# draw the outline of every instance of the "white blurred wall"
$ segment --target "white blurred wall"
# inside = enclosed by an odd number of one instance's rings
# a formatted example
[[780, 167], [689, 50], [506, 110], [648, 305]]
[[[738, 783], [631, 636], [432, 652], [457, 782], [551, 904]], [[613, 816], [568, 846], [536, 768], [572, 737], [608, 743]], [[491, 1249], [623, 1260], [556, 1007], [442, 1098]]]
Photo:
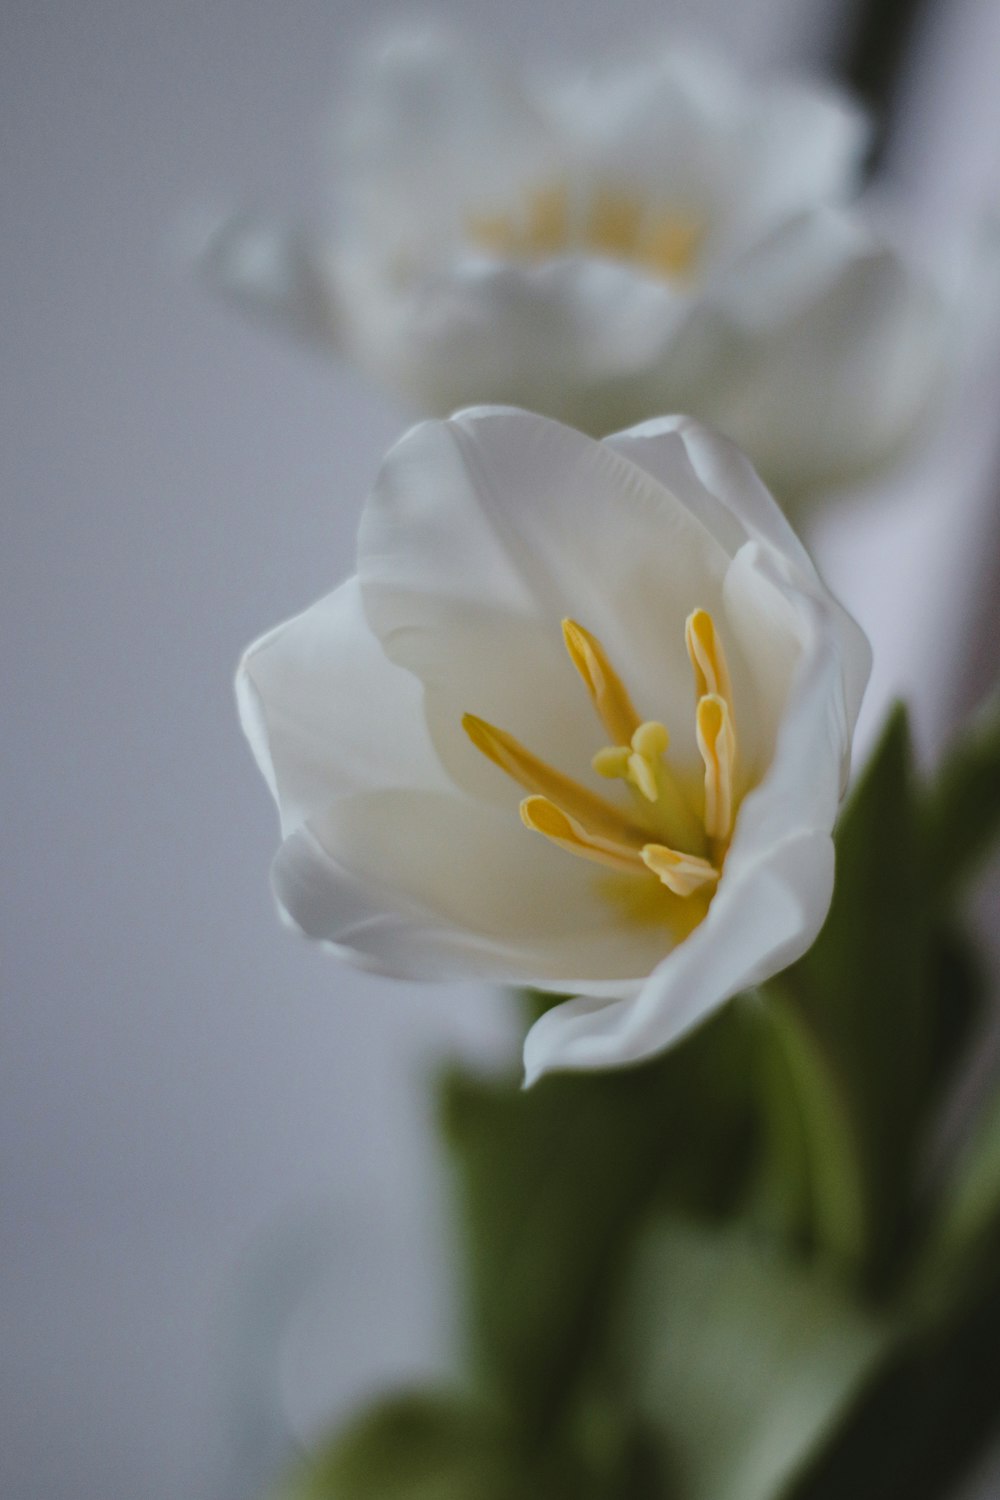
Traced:
[[[0, 1491], [7, 1500], [247, 1500], [275, 1448], [260, 1415], [269, 1408], [267, 1330], [246, 1316], [256, 1302], [281, 1326], [295, 1283], [315, 1275], [316, 1292], [291, 1320], [277, 1373], [289, 1418], [306, 1429], [385, 1378], [442, 1366], [447, 1356], [446, 1253], [424, 1075], [447, 1052], [491, 1058], [513, 1045], [507, 1003], [477, 991], [398, 987], [340, 969], [278, 928], [267, 888], [267, 865], [277, 838], [273, 810], [235, 727], [229, 677], [242, 644], [304, 604], [349, 570], [358, 508], [401, 415], [353, 378], [247, 329], [179, 275], [164, 247], [184, 206], [256, 188], [262, 204], [300, 210], [323, 201], [316, 143], [331, 84], [356, 38], [402, 7], [329, 0], [218, 0], [210, 6], [170, 0], [6, 0], [0, 20], [0, 196], [4, 227], [0, 475], [3, 504], [3, 1010], [0, 1077], [2, 1307], [0, 1311]], [[672, 23], [758, 61], [821, 58], [830, 41], [834, 0], [635, 0], [614, 6], [533, 0], [458, 5], [439, 6], [516, 56], [589, 57], [628, 35]]]

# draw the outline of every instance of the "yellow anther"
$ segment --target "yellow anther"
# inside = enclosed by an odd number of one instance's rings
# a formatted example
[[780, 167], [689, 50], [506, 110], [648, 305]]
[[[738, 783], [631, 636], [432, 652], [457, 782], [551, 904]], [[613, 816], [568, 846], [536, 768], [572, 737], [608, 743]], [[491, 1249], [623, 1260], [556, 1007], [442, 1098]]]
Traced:
[[732, 716], [732, 694], [729, 674], [723, 647], [711, 615], [705, 609], [696, 609], [687, 619], [685, 627], [685, 640], [695, 679], [696, 698], [700, 699], [708, 694], [716, 695], [725, 700]]
[[641, 194], [598, 183], [588, 200], [583, 193], [572, 193], [567, 183], [558, 181], [534, 187], [512, 206], [497, 212], [472, 212], [466, 217], [465, 228], [469, 240], [496, 254], [526, 260], [537, 260], [574, 250], [638, 265], [666, 281], [688, 276], [698, 261], [705, 236], [705, 220], [689, 212], [650, 207]]
[[518, 234], [510, 217], [502, 214], [469, 214], [465, 222], [465, 231], [469, 240], [474, 244], [501, 257], [517, 255], [519, 251]]
[[704, 889], [719, 879], [719, 870], [708, 861], [693, 855], [682, 853], [661, 845], [647, 844], [640, 853], [645, 865], [656, 874], [662, 883], [676, 895], [686, 897]]
[[668, 280], [686, 277], [692, 272], [698, 260], [705, 236], [705, 225], [703, 220], [692, 214], [661, 212], [649, 220], [640, 236], [636, 251], [636, 259], [662, 278]]
[[525, 253], [532, 257], [551, 255], [565, 249], [569, 239], [569, 194], [565, 185], [557, 184], [552, 186], [538, 188], [529, 195], [527, 221], [524, 236]]
[[610, 258], [625, 260], [632, 258], [636, 250], [643, 213], [642, 201], [637, 195], [606, 187], [598, 187], [592, 199], [585, 231], [585, 241], [588, 248]]
[[638, 754], [651, 761], [665, 753], [669, 746], [669, 734], [665, 726], [656, 721], [645, 721], [636, 729], [631, 738], [632, 749]]
[[630, 756], [630, 752], [628, 746], [607, 746], [598, 751], [592, 759], [591, 764], [596, 773], [607, 779], [623, 779], [627, 776]]
[[701, 918], [720, 875], [736, 811], [736, 743], [729, 676], [722, 646], [709, 613], [698, 609], [687, 619], [685, 635], [697, 686], [696, 739], [704, 767], [704, 816], [697, 814], [684, 780], [676, 778], [666, 758], [671, 739], [665, 726], [657, 720], [640, 720], [600, 641], [571, 619], [562, 623], [568, 653], [613, 741], [595, 754], [591, 766], [603, 778], [624, 780], [639, 796], [619, 807], [540, 759], [508, 733], [469, 713], [462, 723], [474, 746], [530, 794], [519, 803], [522, 823], [562, 849], [620, 873], [655, 878], [677, 898], [701, 897], [684, 908], [694, 926]]
[[624, 873], [634, 874], [642, 872], [643, 862], [641, 849], [596, 835], [544, 796], [533, 796], [523, 800], [520, 805], [521, 818], [526, 827], [541, 834], [566, 851]]
[[733, 813], [734, 771], [736, 744], [731, 715], [726, 701], [718, 694], [705, 694], [698, 703], [696, 721], [697, 742], [705, 767], [705, 804], [704, 827], [710, 839], [727, 840], [732, 828]]
[[626, 844], [642, 842], [642, 837], [619, 808], [569, 777], [564, 775], [530, 752], [512, 736], [471, 714], [464, 714], [462, 724], [475, 747], [529, 792], [539, 794], [556, 803], [593, 833]]
[[565, 619], [562, 623], [564, 641], [571, 661], [590, 693], [596, 710], [613, 745], [628, 745], [641, 723], [626, 689], [612, 666], [599, 640], [573, 620]]

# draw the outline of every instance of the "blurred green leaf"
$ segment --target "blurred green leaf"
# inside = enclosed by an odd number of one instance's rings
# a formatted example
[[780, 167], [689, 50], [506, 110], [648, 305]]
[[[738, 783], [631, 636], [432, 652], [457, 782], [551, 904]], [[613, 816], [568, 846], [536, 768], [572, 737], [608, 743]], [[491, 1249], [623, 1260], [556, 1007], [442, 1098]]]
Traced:
[[984, 1270], [1000, 1263], [1000, 1080], [994, 1079], [992, 1088], [972, 1122], [939, 1201], [929, 1241], [915, 1272], [915, 1297], [935, 1307], [950, 1300], [968, 1284], [970, 1278], [982, 1278]]
[[453, 1072], [444, 1082], [442, 1120], [456, 1170], [467, 1263], [466, 1305], [471, 1349], [480, 1378], [534, 1430], [552, 1425], [599, 1353], [609, 1299], [636, 1228], [655, 1199], [683, 1204], [695, 1212], [717, 1213], [730, 1206], [742, 1186], [753, 1140], [748, 1030], [738, 1008], [730, 1006], [659, 1062], [623, 1072], [548, 1077], [526, 1092], [513, 1081], [484, 1080]]
[[271, 1500], [623, 1500], [668, 1500], [655, 1474], [655, 1456], [647, 1443], [609, 1407], [592, 1406], [579, 1413], [574, 1428], [543, 1445], [524, 1447], [521, 1433], [503, 1415], [459, 1395], [416, 1391], [385, 1398], [366, 1411], [314, 1456], [300, 1463], [273, 1495]]
[[885, 1500], [899, 1496], [909, 1500], [953, 1500], [958, 1487], [987, 1453], [1000, 1427], [1000, 1283], [995, 1260], [989, 1282], [956, 1285], [950, 1318], [914, 1332], [874, 1377], [849, 1414], [811, 1462], [785, 1500]]
[[274, 1500], [467, 1500], [473, 1495], [484, 1500], [524, 1500], [523, 1475], [517, 1467], [515, 1452], [493, 1415], [456, 1397], [416, 1392], [385, 1399], [356, 1420], [334, 1442], [300, 1467], [277, 1493]]
[[775, 986], [756, 1014], [760, 1050], [756, 1069], [766, 1130], [753, 1205], [754, 1220], [778, 1232], [786, 1243], [821, 1247], [843, 1265], [858, 1265], [868, 1243], [867, 1205], [860, 1146], [841, 1079], [834, 1073], [813, 1032]]
[[640, 1413], [661, 1438], [666, 1473], [684, 1500], [774, 1500], [820, 1442], [826, 1438], [884, 1352], [891, 1335], [888, 1325], [864, 1310], [839, 1281], [816, 1265], [806, 1265], [771, 1242], [752, 1238], [745, 1225], [696, 1226], [664, 1218], [644, 1238], [624, 1304], [620, 1379], [631, 1384]]
[[1000, 689], [985, 701], [969, 722], [948, 755], [926, 799], [923, 833], [926, 865], [932, 896], [939, 901], [953, 896], [973, 876], [1000, 836]]
[[781, 981], [830, 1076], [839, 1079], [839, 1091], [856, 1140], [866, 1193], [870, 1242], [866, 1258], [870, 1271], [885, 1273], [904, 1223], [912, 1189], [914, 1157], [926, 1117], [930, 1082], [934, 1074], [934, 1010], [925, 985], [927, 928], [920, 858], [918, 808], [905, 710], [895, 710], [837, 825], [837, 880], [829, 917], [815, 945]]
[[931, 1008], [932, 1035], [931, 1048], [933, 1063], [930, 1103], [935, 1104], [944, 1096], [957, 1068], [967, 1056], [986, 1014], [990, 985], [982, 956], [976, 944], [947, 916], [939, 912], [929, 914], [926, 941], [925, 982]]

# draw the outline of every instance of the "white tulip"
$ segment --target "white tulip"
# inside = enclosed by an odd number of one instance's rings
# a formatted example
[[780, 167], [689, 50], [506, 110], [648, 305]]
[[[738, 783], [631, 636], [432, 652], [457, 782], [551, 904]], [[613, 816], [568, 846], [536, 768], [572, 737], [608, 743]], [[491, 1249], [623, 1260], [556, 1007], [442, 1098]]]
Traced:
[[627, 1064], [665, 1049], [732, 995], [765, 979], [800, 956], [819, 932], [831, 898], [834, 859], [831, 832], [848, 771], [851, 737], [870, 663], [867, 641], [826, 590], [782, 514], [742, 454], [691, 419], [661, 418], [599, 442], [548, 419], [511, 409], [479, 408], [416, 427], [390, 452], [361, 521], [357, 576], [249, 649], [237, 679], [243, 726], [279, 806], [284, 839], [272, 872], [279, 904], [295, 926], [361, 967], [418, 980], [478, 977], [575, 996], [547, 1012], [526, 1038], [526, 1073]]
[[718, 426], [743, 445], [786, 506], [818, 488], [854, 480], [896, 457], [941, 391], [956, 343], [949, 299], [858, 218], [834, 206], [853, 194], [868, 130], [860, 114], [830, 87], [789, 83], [753, 85], [701, 54], [674, 51], [608, 74], [532, 89], [450, 39], [423, 33], [391, 39], [364, 62], [338, 136], [339, 223], [330, 238], [281, 230], [248, 214], [222, 219], [202, 237], [201, 264], [210, 281], [244, 304], [351, 359], [422, 412], [443, 415], [471, 401], [514, 402], [600, 435], [666, 410], [686, 410]]

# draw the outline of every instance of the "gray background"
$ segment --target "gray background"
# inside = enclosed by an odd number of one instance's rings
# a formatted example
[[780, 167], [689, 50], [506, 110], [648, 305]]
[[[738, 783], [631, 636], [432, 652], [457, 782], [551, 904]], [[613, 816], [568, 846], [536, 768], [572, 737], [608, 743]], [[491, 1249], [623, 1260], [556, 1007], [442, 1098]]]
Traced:
[[[399, 7], [279, 0], [5, 0], [0, 17], [0, 211], [4, 230], [0, 478], [3, 501], [3, 1006], [0, 1105], [3, 1301], [0, 1311], [0, 1493], [15, 1500], [166, 1500], [250, 1495], [281, 1447], [280, 1419], [306, 1432], [386, 1378], [443, 1367], [449, 1345], [446, 1244], [424, 1079], [443, 1054], [496, 1058], [517, 1046], [507, 1001], [479, 990], [400, 987], [339, 969], [278, 928], [266, 884], [276, 820], [235, 725], [229, 680], [241, 646], [348, 572], [360, 502], [403, 416], [353, 376], [247, 329], [183, 277], [169, 244], [183, 211], [250, 191], [271, 208], [315, 212], [324, 205], [319, 126], [353, 43]], [[913, 690], [924, 747], [938, 743], [952, 713], [991, 669], [996, 437], [994, 382], [968, 392], [950, 442], [871, 504], [849, 501], [816, 532], [825, 563], [882, 648], [866, 734], [894, 687]], [[893, 162], [929, 224], [960, 215], [997, 193], [997, 7], [985, 1], [944, 6], [918, 60]], [[516, 57], [589, 57], [623, 37], [675, 23], [757, 62], [824, 59], [840, 13], [831, 0], [724, 0], [575, 6], [544, 0], [439, 7]]]

